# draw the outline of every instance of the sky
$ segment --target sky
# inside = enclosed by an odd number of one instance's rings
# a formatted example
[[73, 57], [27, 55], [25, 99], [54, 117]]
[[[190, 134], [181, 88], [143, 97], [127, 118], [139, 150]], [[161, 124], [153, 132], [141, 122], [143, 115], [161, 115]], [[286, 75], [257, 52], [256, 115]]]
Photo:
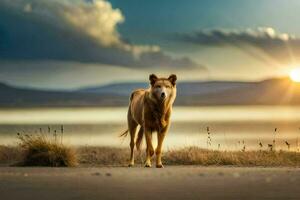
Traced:
[[286, 76], [291, 69], [300, 66], [300, 16], [298, 12], [300, 8], [300, 2], [296, 0], [184, 0], [58, 0], [0, 0], [0, 81], [15, 86], [49, 89], [73, 89], [89, 86], [93, 86], [126, 81], [147, 81], [149, 73], [155, 73], [161, 76], [167, 76], [172, 73], [177, 74], [179, 81], [229, 80], [255, 81], [275, 77]]

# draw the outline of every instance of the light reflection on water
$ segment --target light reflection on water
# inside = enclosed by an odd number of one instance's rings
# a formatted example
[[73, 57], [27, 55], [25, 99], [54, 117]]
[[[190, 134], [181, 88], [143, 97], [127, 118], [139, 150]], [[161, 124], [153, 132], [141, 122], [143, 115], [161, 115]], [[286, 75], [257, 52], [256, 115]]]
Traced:
[[[271, 144], [274, 138], [276, 139], [276, 148], [286, 149], [285, 141], [291, 142], [291, 149], [297, 149], [297, 140], [300, 135], [300, 107], [276, 106], [245, 106], [227, 107], [175, 107], [173, 112], [171, 129], [165, 141], [165, 148], [173, 148], [194, 145], [216, 149], [239, 150], [245, 145], [247, 149], [256, 149], [260, 148], [258, 144], [260, 141], [264, 144], [263, 148], [267, 148], [267, 144]], [[60, 125], [64, 124], [65, 130], [63, 141], [68, 144], [73, 145], [114, 146], [128, 146], [128, 137], [123, 141], [118, 136], [122, 131], [126, 129], [126, 114], [127, 108], [63, 108], [41, 109], [6, 109], [0, 110], [0, 144], [16, 144], [16, 133], [38, 133], [41, 127], [43, 134], [47, 134], [52, 138], [52, 133], [55, 129], [59, 134]], [[207, 127], [210, 127], [212, 141], [212, 145], [207, 145]], [[48, 133], [48, 124], [51, 128], [51, 134]], [[279, 130], [274, 134], [275, 128]], [[156, 142], [156, 136], [153, 141]]]

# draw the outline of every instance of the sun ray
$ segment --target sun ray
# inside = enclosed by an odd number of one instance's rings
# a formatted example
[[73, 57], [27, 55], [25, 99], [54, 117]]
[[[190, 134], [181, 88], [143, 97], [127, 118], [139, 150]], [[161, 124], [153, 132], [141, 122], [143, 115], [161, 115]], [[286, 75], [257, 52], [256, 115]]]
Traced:
[[300, 82], [300, 68], [296, 68], [291, 70], [289, 75], [291, 80], [295, 82]]

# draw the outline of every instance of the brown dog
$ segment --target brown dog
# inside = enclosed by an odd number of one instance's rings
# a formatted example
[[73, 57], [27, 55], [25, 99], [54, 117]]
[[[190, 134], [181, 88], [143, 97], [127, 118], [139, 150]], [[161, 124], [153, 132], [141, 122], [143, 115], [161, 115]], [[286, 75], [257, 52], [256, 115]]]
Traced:
[[[158, 142], [157, 147], [155, 151], [156, 155], [156, 167], [161, 168], [163, 167], [161, 160], [161, 156], [162, 144], [165, 136], [169, 128], [170, 124], [170, 118], [172, 110], [172, 106], [176, 97], [176, 83], [177, 77], [173, 74], [166, 78], [158, 78], [156, 75], [152, 74], [149, 76], [150, 84], [150, 89], [140, 89], [136, 90], [131, 94], [130, 101], [127, 118], [128, 124], [128, 130], [124, 132], [121, 136], [126, 136], [129, 131], [131, 137], [130, 144], [131, 151], [129, 167], [134, 166], [134, 147], [136, 143], [137, 150], [140, 150], [140, 146], [142, 141], [143, 135], [145, 135], [147, 147], [146, 150], [146, 158], [145, 167], [151, 167], [151, 158], [154, 153], [154, 149], [152, 143], [152, 132], [156, 131], [157, 133]], [[138, 125], [140, 125], [138, 136], [135, 142], [136, 130]]]

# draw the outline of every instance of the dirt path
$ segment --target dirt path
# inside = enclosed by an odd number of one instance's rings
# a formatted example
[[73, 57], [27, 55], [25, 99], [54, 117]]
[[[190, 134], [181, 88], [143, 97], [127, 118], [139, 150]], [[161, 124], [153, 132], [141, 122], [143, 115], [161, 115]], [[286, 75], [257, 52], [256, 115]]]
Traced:
[[105, 167], [95, 168], [28, 168], [0, 167], [0, 199], [7, 200], [21, 199], [25, 200], [42, 199], [40, 200], [81, 199], [91, 200], [98, 199], [173, 199], [240, 199], [244, 200], [249, 199], [300, 199], [300, 169], [292, 168], [249, 168], [215, 167], [174, 166], [162, 169], [128, 168], [121, 168], [117, 167], [109, 168]]

